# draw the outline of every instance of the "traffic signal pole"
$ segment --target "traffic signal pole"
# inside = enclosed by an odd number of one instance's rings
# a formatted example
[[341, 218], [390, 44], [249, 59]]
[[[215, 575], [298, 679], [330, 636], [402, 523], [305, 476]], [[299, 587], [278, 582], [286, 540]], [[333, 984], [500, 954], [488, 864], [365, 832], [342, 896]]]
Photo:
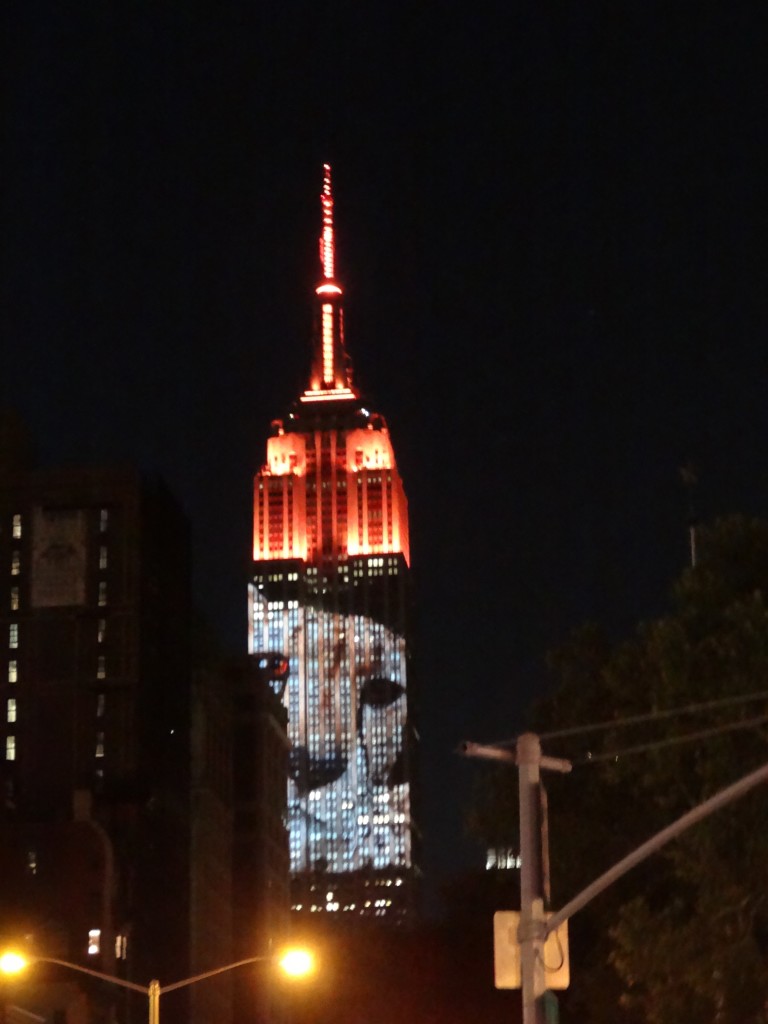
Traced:
[[545, 934], [555, 929], [631, 869], [692, 826], [726, 805], [739, 798], [759, 784], [768, 782], [768, 764], [763, 766], [736, 781], [686, 813], [674, 822], [656, 834], [598, 878], [557, 912], [550, 917], [545, 926]]
[[544, 908], [542, 850], [541, 785], [541, 769], [569, 772], [572, 764], [566, 760], [542, 755], [539, 736], [532, 733], [525, 733], [517, 737], [515, 751], [502, 747], [465, 742], [460, 745], [459, 751], [463, 756], [504, 762], [518, 765], [520, 852], [520, 920], [518, 932], [520, 955], [523, 1024], [542, 1024], [542, 1000], [546, 987], [543, 957], [543, 950], [547, 932], [547, 925]]
[[539, 814], [540, 774], [542, 768], [565, 772], [571, 771], [571, 762], [542, 755], [539, 736], [527, 732], [517, 738], [515, 752], [505, 747], [463, 742], [457, 751], [464, 756], [517, 764], [519, 772], [520, 849], [520, 921], [518, 933], [522, 997], [523, 1024], [542, 1024], [542, 1000], [546, 987], [543, 959], [543, 949], [546, 937], [624, 874], [692, 826], [743, 795], [759, 784], [768, 782], [768, 764], [739, 779], [692, 809], [648, 840], [602, 875], [558, 911], [546, 918], [543, 905], [542, 836]]
[[541, 830], [539, 818], [540, 800], [539, 796], [541, 748], [538, 736], [528, 733], [517, 738], [516, 759], [518, 766], [519, 792], [520, 864], [520, 915], [519, 933], [523, 1024], [540, 1024], [540, 1001], [545, 989], [542, 953], [546, 932], [543, 904], [542, 877]]

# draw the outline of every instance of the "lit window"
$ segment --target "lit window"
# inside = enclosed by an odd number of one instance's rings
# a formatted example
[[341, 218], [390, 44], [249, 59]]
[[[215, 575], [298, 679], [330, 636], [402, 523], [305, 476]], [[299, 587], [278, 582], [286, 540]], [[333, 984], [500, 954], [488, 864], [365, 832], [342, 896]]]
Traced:
[[101, 929], [91, 929], [88, 933], [88, 944], [87, 951], [89, 955], [97, 955], [100, 951], [100, 947]]
[[108, 524], [109, 514], [107, 509], [100, 509], [100, 521], [99, 525], [101, 534], [107, 531]]
[[11, 557], [11, 575], [15, 576], [20, 574], [20, 555], [18, 551], [13, 551]]
[[15, 611], [19, 609], [19, 588], [15, 586], [11, 587], [10, 594], [10, 606], [11, 610]]
[[27, 850], [26, 866], [27, 874], [36, 875], [38, 866], [37, 852], [33, 849]]
[[106, 676], [106, 660], [104, 655], [99, 655], [97, 661], [97, 679], [104, 679]]
[[101, 545], [99, 553], [99, 569], [103, 570], [107, 568], [108, 559], [107, 548], [105, 545]]
[[98, 587], [98, 606], [105, 606], [107, 603], [107, 586], [106, 581], [100, 581]]
[[97, 629], [97, 641], [99, 644], [104, 643], [105, 639], [106, 631], [106, 619], [99, 619]]
[[96, 758], [104, 758], [104, 732], [97, 732], [97, 739], [95, 753]]
[[104, 716], [105, 710], [105, 694], [99, 694], [97, 697], [97, 701], [96, 714], [99, 718]]
[[15, 698], [9, 698], [7, 701], [6, 722], [11, 723], [15, 723], [17, 718], [17, 703]]
[[6, 760], [11, 761], [16, 760], [16, 740], [15, 736], [6, 736]]
[[12, 518], [12, 535], [13, 539], [20, 539], [22, 535], [22, 520], [20, 514], [14, 514]]
[[19, 627], [17, 623], [11, 623], [9, 626], [9, 647], [13, 649], [18, 648], [19, 642]]
[[117, 959], [127, 959], [127, 936], [123, 934], [118, 934], [115, 939], [115, 955]]
[[9, 661], [8, 666], [8, 683], [16, 683], [18, 678], [18, 667], [16, 659]]

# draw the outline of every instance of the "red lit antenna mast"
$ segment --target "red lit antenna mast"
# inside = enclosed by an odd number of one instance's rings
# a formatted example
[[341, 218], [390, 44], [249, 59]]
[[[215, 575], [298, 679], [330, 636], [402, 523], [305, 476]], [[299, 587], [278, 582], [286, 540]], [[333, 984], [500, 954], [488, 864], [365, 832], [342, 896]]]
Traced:
[[323, 191], [321, 197], [323, 220], [322, 234], [320, 240], [320, 258], [323, 271], [323, 276], [326, 281], [333, 281], [335, 274], [335, 261], [333, 215], [333, 201], [331, 181], [331, 168], [329, 164], [323, 164], [324, 176]]
[[356, 398], [358, 393], [352, 388], [351, 367], [344, 351], [343, 314], [341, 303], [342, 290], [335, 277], [335, 245], [333, 211], [334, 204], [331, 179], [331, 166], [326, 163], [323, 167], [323, 189], [321, 194], [322, 228], [319, 243], [319, 253], [321, 265], [321, 278], [315, 290], [320, 301], [319, 316], [320, 325], [318, 343], [315, 350], [309, 387], [302, 397], [301, 401], [336, 401]]
[[316, 290], [317, 295], [341, 295], [341, 289], [335, 279], [335, 244], [333, 218], [333, 201], [331, 178], [331, 168], [329, 164], [323, 164], [324, 174], [323, 191], [321, 195], [322, 215], [322, 231], [319, 242], [320, 256], [322, 271], [322, 279]]

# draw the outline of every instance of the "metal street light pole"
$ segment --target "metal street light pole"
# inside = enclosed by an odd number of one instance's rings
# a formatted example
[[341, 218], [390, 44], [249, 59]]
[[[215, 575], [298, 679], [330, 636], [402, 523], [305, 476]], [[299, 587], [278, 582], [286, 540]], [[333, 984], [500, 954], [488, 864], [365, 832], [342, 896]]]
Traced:
[[540, 819], [541, 797], [541, 769], [563, 772], [571, 771], [571, 762], [542, 754], [539, 736], [530, 732], [518, 736], [514, 751], [503, 747], [466, 742], [460, 745], [459, 751], [463, 756], [510, 763], [518, 765], [518, 784], [520, 843], [520, 916], [518, 934], [520, 949], [520, 968], [523, 1024], [541, 1024], [542, 997], [547, 986], [543, 968], [543, 948], [547, 930], [544, 906], [542, 864], [542, 823]]
[[148, 1024], [160, 1024], [160, 998], [161, 994], [191, 985], [206, 979], [235, 969], [239, 967], [265, 961], [271, 961], [277, 963], [289, 974], [296, 976], [309, 973], [312, 969], [312, 955], [305, 951], [291, 950], [280, 957], [269, 955], [254, 956], [230, 963], [163, 986], [155, 979], [145, 986], [109, 974], [56, 958], [41, 956], [33, 956], [28, 959], [19, 954], [7, 953], [0, 956], [0, 970], [5, 973], [18, 973], [31, 963], [47, 963], [60, 966], [130, 990], [141, 992], [148, 997]]
[[519, 772], [520, 870], [520, 920], [519, 931], [523, 1024], [540, 1024], [539, 1005], [545, 987], [542, 962], [542, 952], [545, 935], [545, 923], [542, 888], [541, 837], [539, 817], [539, 798], [541, 750], [538, 735], [524, 734], [517, 738], [516, 756]]
[[457, 751], [464, 756], [518, 764], [519, 770], [521, 880], [521, 905], [519, 931], [523, 1024], [540, 1024], [540, 997], [545, 988], [542, 971], [541, 950], [546, 937], [624, 874], [692, 826], [760, 784], [768, 781], [768, 764], [739, 779], [689, 811], [652, 837], [604, 873], [557, 912], [545, 919], [540, 891], [541, 837], [538, 831], [534, 795], [538, 792], [541, 768], [565, 772], [571, 769], [570, 762], [541, 754], [539, 737], [534, 734], [524, 734], [518, 737], [514, 752], [505, 747], [463, 742]]

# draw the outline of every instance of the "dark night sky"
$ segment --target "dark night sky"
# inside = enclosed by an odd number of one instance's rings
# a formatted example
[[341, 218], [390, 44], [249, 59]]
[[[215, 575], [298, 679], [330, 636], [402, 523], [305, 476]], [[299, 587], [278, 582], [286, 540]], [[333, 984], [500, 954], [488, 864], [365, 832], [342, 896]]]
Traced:
[[165, 476], [194, 525], [198, 600], [232, 650], [244, 649], [252, 474], [262, 463], [268, 425], [303, 388], [308, 372], [312, 289], [315, 279], [322, 161], [334, 164], [340, 276], [346, 288], [347, 341], [359, 381], [389, 422], [411, 506], [413, 563], [418, 583], [429, 869], [440, 873], [479, 858], [462, 837], [461, 808], [471, 768], [451, 754], [459, 738], [500, 739], [520, 729], [526, 700], [542, 686], [544, 653], [586, 618], [602, 621], [617, 635], [664, 608], [669, 582], [686, 562], [686, 511], [678, 467], [691, 460], [700, 475], [696, 502], [704, 518], [731, 511], [768, 515], [766, 355], [767, 129], [768, 66], [762, 4], [669, 3], [443, 4], [352, 3], [28, 2], [3, 9], [2, 402], [18, 407], [36, 433], [46, 459], [81, 461], [128, 459]]

